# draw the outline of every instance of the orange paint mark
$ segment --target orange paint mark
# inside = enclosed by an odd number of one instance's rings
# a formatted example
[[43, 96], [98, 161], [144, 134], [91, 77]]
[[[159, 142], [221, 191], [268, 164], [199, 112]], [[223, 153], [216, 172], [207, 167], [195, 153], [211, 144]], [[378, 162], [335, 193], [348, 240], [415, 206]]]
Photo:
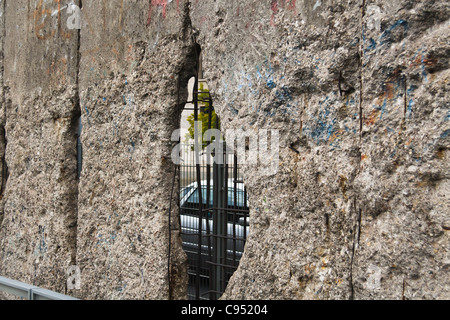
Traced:
[[393, 83], [387, 83], [386, 85], [386, 89], [385, 96], [390, 100], [394, 98], [394, 87]]
[[330, 137], [328, 140], [328, 142], [332, 143], [335, 140], [345, 131], [342, 129], [338, 129], [340, 130], [335, 131]]
[[53, 61], [49, 68], [48, 67], [47, 73], [50, 77], [50, 84], [51, 86], [55, 86], [64, 85], [66, 82], [67, 65], [67, 61], [65, 58], [61, 58], [61, 59], [57, 61]]
[[436, 153], [436, 157], [441, 160], [444, 160], [445, 158], [445, 149], [443, 148], [441, 148], [437, 150]]
[[[38, 39], [43, 40], [47, 40], [54, 37], [57, 34], [55, 29], [50, 32], [46, 32], [46, 27], [50, 24], [52, 17], [52, 10], [44, 7], [44, 1], [40, 0], [36, 8], [33, 13], [35, 34]], [[60, 0], [53, 0], [57, 5], [57, 24], [58, 35], [63, 38], [67, 39], [71, 38], [72, 34], [66, 32], [62, 29], [61, 16], [61, 5]]]
[[40, 0], [34, 13], [35, 33], [38, 39], [43, 40], [49, 39], [55, 35], [56, 31], [50, 32], [49, 34], [45, 35], [41, 33], [46, 26], [49, 22], [51, 18], [51, 14], [52, 14], [51, 10], [43, 8], [43, 0]]
[[407, 146], [409, 146], [412, 142], [413, 139], [412, 138], [408, 140], [405, 144]]
[[373, 109], [368, 118], [365, 120], [365, 124], [368, 125], [374, 125], [377, 121], [377, 119], [379, 119], [381, 112], [381, 110], [379, 110]]

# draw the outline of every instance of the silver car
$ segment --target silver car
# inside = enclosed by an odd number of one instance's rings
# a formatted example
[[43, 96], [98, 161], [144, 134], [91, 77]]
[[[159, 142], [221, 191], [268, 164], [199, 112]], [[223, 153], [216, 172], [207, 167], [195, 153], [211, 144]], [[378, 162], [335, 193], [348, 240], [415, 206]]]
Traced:
[[227, 209], [220, 209], [222, 220], [224, 224], [226, 220], [226, 235], [224, 225], [222, 225], [222, 234], [216, 235], [220, 224], [215, 222], [218, 217], [216, 212], [213, 207], [213, 181], [210, 181], [210, 189], [209, 202], [207, 205], [207, 180], [201, 181], [202, 188], [202, 208], [203, 216], [202, 220], [200, 258], [199, 255], [199, 202], [198, 183], [194, 182], [181, 190], [180, 195], [180, 210], [183, 248], [188, 255], [189, 265], [189, 273], [194, 277], [197, 273], [197, 268], [200, 262], [200, 274], [205, 280], [205, 285], [208, 280], [208, 276], [211, 265], [219, 259], [213, 256], [218, 254], [214, 247], [219, 244], [218, 239], [226, 239], [226, 241], [222, 241], [222, 256], [226, 253], [225, 264], [223, 258], [221, 263], [226, 265], [228, 279], [238, 265], [244, 250], [245, 241], [249, 232], [248, 203], [243, 183], [234, 183], [233, 178], [227, 181], [228, 188], [227, 197]]

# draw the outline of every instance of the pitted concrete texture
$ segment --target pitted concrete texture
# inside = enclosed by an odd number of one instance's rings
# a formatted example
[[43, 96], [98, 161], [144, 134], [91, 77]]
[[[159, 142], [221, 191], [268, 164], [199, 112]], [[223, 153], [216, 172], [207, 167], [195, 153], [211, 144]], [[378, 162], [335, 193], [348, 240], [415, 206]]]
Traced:
[[[258, 166], [242, 166], [250, 204], [250, 233], [240, 265], [232, 278], [222, 299], [450, 299], [449, 266], [449, 84], [449, 2], [441, 1], [398, 0], [258, 0], [238, 1], [216, 0], [82, 1], [81, 30], [67, 29], [66, 21], [70, 16], [63, 7], [70, 1], [2, 1], [1, 6], [1, 68], [0, 157], [5, 153], [2, 175], [0, 274], [86, 299], [186, 299], [187, 277], [186, 256], [181, 247], [177, 199], [170, 200], [175, 167], [171, 161], [172, 133], [179, 126], [182, 104], [187, 98], [187, 82], [195, 73], [195, 51], [201, 48], [204, 73], [223, 129], [243, 129], [254, 133], [259, 129], [277, 129], [280, 133], [279, 171], [269, 175]], [[76, 264], [81, 270], [81, 290], [66, 290], [67, 268]], [[78, 117], [82, 118], [83, 168], [77, 180], [76, 140]], [[169, 207], [173, 217], [169, 224]]]
[[0, 273], [5, 276], [64, 293], [66, 284], [66, 268], [75, 262], [77, 197], [76, 162], [76, 120], [79, 114], [77, 93], [78, 59], [78, 32], [65, 29], [57, 23], [62, 19], [58, 15], [46, 24], [41, 23], [48, 6], [41, 1], [2, 1], [4, 30], [2, 41], [3, 71], [2, 119], [6, 134], [6, 162], [9, 174], [2, 197], [3, 220], [0, 232]]
[[[93, 298], [169, 299], [169, 271], [173, 298], [185, 298], [187, 280], [186, 257], [181, 248], [178, 219], [172, 221], [171, 271], [168, 270], [168, 216], [174, 169], [171, 159], [171, 152], [174, 143], [171, 139], [172, 132], [178, 128], [181, 108], [177, 106], [178, 94], [178, 80], [182, 83], [183, 94], [181, 98], [186, 101], [188, 76], [193, 74], [193, 46], [188, 8], [167, 8], [166, 18], [172, 17], [172, 23], [164, 24], [160, 21], [148, 20], [148, 3], [124, 2], [122, 7], [116, 2], [83, 1], [83, 12], [87, 21], [91, 21], [90, 27], [81, 30], [81, 40], [80, 89], [83, 127], [82, 138], [84, 149], [82, 178], [80, 182], [77, 251], [77, 262], [81, 268], [83, 279], [82, 297]], [[172, 206], [173, 217], [179, 212], [175, 196]], [[98, 13], [118, 19], [97, 19]]]
[[205, 77], [215, 95], [215, 104], [225, 128], [278, 128], [281, 136], [280, 168], [277, 174], [269, 177], [258, 174], [258, 168], [247, 168], [245, 175], [250, 194], [252, 231], [240, 267], [231, 280], [224, 298], [318, 299], [428, 299], [449, 297], [448, 270], [448, 160], [448, 56], [449, 52], [448, 3], [414, 1], [282, 1], [255, 2], [216, 2], [213, 11], [207, 1], [193, 6], [193, 24], [200, 29], [199, 42], [203, 47]]

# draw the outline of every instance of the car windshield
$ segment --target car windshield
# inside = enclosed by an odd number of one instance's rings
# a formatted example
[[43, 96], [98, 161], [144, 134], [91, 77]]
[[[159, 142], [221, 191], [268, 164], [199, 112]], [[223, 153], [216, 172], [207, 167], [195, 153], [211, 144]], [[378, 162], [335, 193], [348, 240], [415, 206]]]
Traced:
[[[228, 188], [228, 206], [230, 207], [234, 207], [235, 205], [235, 194], [236, 196], [236, 201], [237, 207], [247, 207], [245, 206], [244, 205], [244, 191], [242, 190], [236, 189], [236, 195], [234, 191], [235, 189], [233, 188]], [[187, 200], [187, 203], [191, 205], [197, 204], [199, 203], [199, 199], [198, 188], [196, 188], [196, 190], [191, 194]], [[206, 186], [202, 186], [202, 203], [205, 204], [207, 203], [207, 190]], [[213, 189], [211, 186], [210, 190], [210, 194], [209, 201], [210, 206], [213, 206]]]

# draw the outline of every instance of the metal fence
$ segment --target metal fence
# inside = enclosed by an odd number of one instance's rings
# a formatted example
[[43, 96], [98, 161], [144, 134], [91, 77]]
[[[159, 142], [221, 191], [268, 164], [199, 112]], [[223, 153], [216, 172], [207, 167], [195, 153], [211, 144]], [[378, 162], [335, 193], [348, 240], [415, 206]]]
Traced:
[[10, 279], [0, 276], [0, 292], [3, 292], [11, 294], [20, 298], [31, 300], [78, 300], [78, 299], [65, 295], [45, 289], [41, 288], [31, 285], [15, 280]]
[[[183, 247], [188, 256], [189, 270], [189, 285], [188, 295], [189, 299], [218, 299], [224, 292], [231, 276], [238, 267], [240, 259], [244, 251], [245, 242], [249, 231], [249, 212], [247, 196], [247, 191], [243, 183], [243, 178], [238, 166], [237, 156], [232, 153], [227, 153], [226, 143], [220, 148], [209, 155], [204, 153], [201, 144], [195, 142], [197, 148], [189, 144], [185, 145], [181, 153], [180, 178], [180, 215]], [[196, 63], [195, 67], [196, 71], [192, 92], [192, 101], [186, 101], [183, 111], [192, 110], [195, 124], [201, 119], [201, 126], [194, 126], [194, 137], [202, 137], [204, 129], [220, 129], [220, 122], [214, 111], [213, 102], [209, 90], [203, 88], [206, 80], [202, 80], [201, 49], [199, 45], [195, 45]], [[208, 157], [214, 157], [220, 161], [213, 161]], [[178, 94], [178, 106], [181, 101]], [[195, 35], [193, 39], [196, 44]]]
[[[181, 187], [180, 196], [180, 207], [183, 247], [188, 256], [189, 270], [189, 299], [218, 299], [225, 289], [231, 276], [237, 268], [244, 249], [245, 242], [249, 231], [249, 212], [247, 194], [237, 162], [235, 155], [225, 155], [232, 160], [223, 164], [203, 165], [195, 165], [186, 163], [180, 166]], [[199, 179], [201, 183], [201, 193], [199, 189]]]

